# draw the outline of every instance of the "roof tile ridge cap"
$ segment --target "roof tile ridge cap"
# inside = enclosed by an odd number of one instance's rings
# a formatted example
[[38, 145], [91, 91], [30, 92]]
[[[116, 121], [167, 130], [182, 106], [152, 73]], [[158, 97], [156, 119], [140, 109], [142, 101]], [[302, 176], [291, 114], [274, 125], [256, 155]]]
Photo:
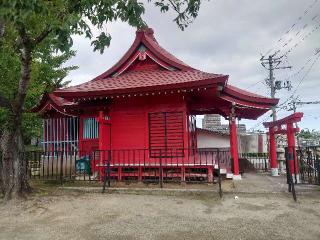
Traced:
[[201, 73], [207, 74], [210, 75], [214, 75], [218, 77], [229, 77], [229, 75], [228, 74], [218, 73], [214, 73], [205, 71], [198, 69], [194, 68], [191, 70], [197, 71]]
[[[143, 34], [142, 37], [142, 42], [143, 44], [145, 40], [146, 42], [146, 43], [151, 45], [156, 52], [163, 58], [164, 58], [170, 62], [174, 62], [176, 64], [181, 66], [181, 70], [188, 69], [194, 69], [194, 68], [190, 66], [186, 63], [179, 59], [175, 56], [160, 45], [154, 36], [153, 34], [152, 37], [153, 35], [152, 39], [149, 35], [146, 34]], [[175, 58], [179, 61], [181, 61], [181, 63], [174, 61], [174, 59], [170, 59], [161, 53], [161, 50], [166, 52], [170, 55]], [[157, 49], [158, 48], [160, 49]]]
[[[128, 58], [128, 56], [125, 60], [124, 57], [128, 55], [130, 52], [135, 50], [137, 46], [139, 46], [139, 45], [142, 41], [142, 39], [143, 35], [137, 33], [140, 30], [136, 31], [136, 36], [133, 42], [129, 48], [121, 58], [111, 67], [107, 70], [96, 77], [92, 79], [87, 82], [86, 83], [99, 80], [102, 80], [108, 77], [111, 73], [108, 72], [112, 70], [111, 69], [115, 68], [120, 64], [124, 64], [120, 62], [127, 60]], [[138, 45], [136, 46], [134, 45]]]
[[[248, 93], [248, 94], [245, 94], [240, 92], [240, 94], [248, 97], [255, 98], [261, 98], [269, 100], [277, 99], [276, 98], [272, 98], [258, 94], [250, 92], [244, 89], [234, 86], [230, 84], [227, 84], [227, 88], [227, 90], [234, 92], [238, 92], [234, 89], [231, 89], [234, 88], [235, 88], [245, 92]], [[228, 87], [229, 86], [231, 86], [231, 88], [229, 88]], [[247, 95], [249, 94], [253, 94], [251, 95]]]
[[64, 90], [60, 88], [58, 89], [57, 89], [49, 93], [48, 94], [49, 98], [56, 104], [58, 105], [61, 103], [57, 101], [63, 101], [63, 105], [65, 103], [71, 103], [73, 102], [66, 99], [63, 97], [58, 96], [54, 93], [58, 90]]

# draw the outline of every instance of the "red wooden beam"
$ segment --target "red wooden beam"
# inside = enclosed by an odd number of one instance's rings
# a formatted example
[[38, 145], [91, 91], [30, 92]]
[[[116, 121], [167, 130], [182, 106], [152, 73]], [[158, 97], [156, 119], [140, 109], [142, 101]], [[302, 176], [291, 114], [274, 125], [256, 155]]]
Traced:
[[263, 123], [264, 127], [268, 128], [271, 127], [280, 126], [284, 124], [293, 123], [295, 123], [301, 121], [302, 117], [303, 117], [303, 113], [301, 112], [297, 112], [295, 113], [290, 115], [284, 118], [280, 119], [276, 121], [269, 122], [265, 122]]
[[[288, 130], [286, 129], [283, 129], [279, 130], [275, 130], [274, 133], [277, 134], [287, 134], [288, 132]], [[293, 128], [289, 131], [298, 132], [301, 130], [298, 128]]]

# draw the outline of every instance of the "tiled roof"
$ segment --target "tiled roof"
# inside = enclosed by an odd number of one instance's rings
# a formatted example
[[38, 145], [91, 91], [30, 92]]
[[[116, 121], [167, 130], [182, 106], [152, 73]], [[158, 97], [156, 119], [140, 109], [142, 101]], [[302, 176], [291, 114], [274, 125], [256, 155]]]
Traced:
[[245, 100], [247, 101], [261, 103], [266, 104], [270, 104], [274, 105], [278, 103], [279, 99], [274, 98], [270, 98], [257, 94], [247, 91], [231, 85], [229, 84], [227, 84], [223, 92], [224, 95], [234, 97], [240, 100]]
[[69, 100], [57, 96], [53, 93], [46, 93], [44, 94], [43, 95], [41, 101], [35, 106], [30, 110], [33, 112], [40, 112], [44, 110], [48, 107], [50, 108], [50, 104], [51, 105], [59, 111], [63, 111], [63, 107], [68, 107], [75, 106], [78, 104], [70, 101], [67, 101]]
[[95, 96], [104, 94], [105, 95], [119, 93], [124, 93], [148, 90], [153, 87], [156, 90], [182, 86], [200, 86], [206, 84], [215, 84], [220, 82], [224, 83], [229, 76], [207, 73], [198, 70], [176, 71], [171, 71], [159, 69], [151, 69], [149, 70], [133, 71], [114, 77], [110, 77], [87, 82], [79, 85], [56, 91], [55, 93], [62, 96], [71, 95], [76, 96], [81, 96], [82, 94], [90, 95], [90, 93], [95, 94]]
[[254, 118], [259, 116], [278, 103], [278, 99], [271, 99], [227, 84], [228, 75], [215, 74], [203, 72], [195, 69], [191, 67], [168, 52], [160, 46], [154, 36], [152, 29], [148, 28], [146, 29], [137, 31], [135, 40], [124, 56], [112, 67], [92, 80], [79, 85], [57, 90], [50, 97], [51, 101], [60, 106], [73, 105], [68, 100], [88, 99], [98, 97], [106, 97], [110, 95], [126, 95], [145, 92], [176, 89], [205, 87], [216, 84], [223, 85], [223, 88], [218, 97], [229, 103], [235, 103], [242, 107], [249, 107], [244, 111], [240, 111], [243, 116], [251, 114]]
[[154, 37], [152, 28], [151, 30], [152, 32], [149, 34], [145, 34], [145, 37], [148, 42], [149, 43], [151, 44], [153, 49], [158, 51], [158, 53], [159, 53], [165, 57], [169, 60], [173, 62], [179, 63], [180, 64], [186, 67], [192, 69], [192, 67], [191, 67], [179, 59], [177, 58], [173, 55], [160, 46]]
[[74, 105], [75, 103], [72, 102], [67, 100], [67, 99], [62, 98], [57, 96], [53, 93], [49, 93], [49, 99], [50, 99], [58, 106]]
[[102, 79], [109, 77], [117, 71], [121, 66], [127, 62], [130, 57], [134, 54], [141, 45], [145, 46], [145, 47], [160, 59], [170, 65], [180, 70], [190, 70], [194, 69], [168, 52], [160, 46], [154, 36], [154, 31], [150, 28], [141, 30], [137, 30], [135, 39], [132, 45], [124, 55], [116, 64], [106, 71], [93, 79], [94, 80]]

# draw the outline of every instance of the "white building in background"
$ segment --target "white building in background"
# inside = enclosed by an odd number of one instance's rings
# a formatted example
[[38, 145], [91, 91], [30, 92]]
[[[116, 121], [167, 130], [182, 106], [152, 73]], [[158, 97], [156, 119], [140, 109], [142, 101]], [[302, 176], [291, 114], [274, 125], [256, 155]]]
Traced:
[[229, 134], [225, 132], [222, 132], [204, 129], [198, 128], [197, 131], [197, 147], [200, 148], [230, 148], [230, 143]]
[[[211, 114], [213, 115], [205, 115], [205, 116], [202, 122], [202, 128], [197, 128], [197, 144], [198, 148], [230, 148], [229, 129], [227, 124], [221, 124], [221, 115]], [[266, 133], [247, 133], [245, 124], [239, 124], [238, 129], [238, 147], [239, 153], [264, 153], [268, 152], [268, 141]]]
[[[239, 153], [264, 153], [268, 152], [268, 144], [267, 135], [264, 133], [260, 134], [256, 133], [243, 133], [238, 136], [238, 141]], [[198, 148], [230, 148], [230, 144], [229, 133], [223, 132], [204, 129], [198, 128], [197, 131], [197, 144]]]
[[[202, 128], [205, 129], [215, 131], [219, 131], [229, 133], [229, 124], [222, 124], [221, 120], [221, 116], [218, 114], [207, 114], [209, 115], [204, 115], [204, 117], [202, 121]], [[246, 131], [246, 125], [244, 124], [237, 124], [237, 129], [239, 134], [247, 132]]]

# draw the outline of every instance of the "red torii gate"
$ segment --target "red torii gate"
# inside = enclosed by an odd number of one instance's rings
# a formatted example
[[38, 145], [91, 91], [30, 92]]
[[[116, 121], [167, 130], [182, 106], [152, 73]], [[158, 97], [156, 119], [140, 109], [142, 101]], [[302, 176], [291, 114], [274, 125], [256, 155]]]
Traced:
[[298, 168], [298, 164], [295, 152], [295, 132], [299, 132], [299, 128], [294, 128], [293, 124], [301, 121], [303, 114], [302, 112], [297, 112], [279, 120], [271, 122], [263, 122], [264, 127], [269, 128], [269, 156], [271, 171], [272, 176], [278, 176], [278, 169], [276, 149], [276, 145], [275, 134], [287, 134], [288, 150], [288, 155], [290, 156], [290, 160], [295, 160], [293, 161], [289, 161], [290, 172], [293, 174], [298, 174], [299, 170]]

